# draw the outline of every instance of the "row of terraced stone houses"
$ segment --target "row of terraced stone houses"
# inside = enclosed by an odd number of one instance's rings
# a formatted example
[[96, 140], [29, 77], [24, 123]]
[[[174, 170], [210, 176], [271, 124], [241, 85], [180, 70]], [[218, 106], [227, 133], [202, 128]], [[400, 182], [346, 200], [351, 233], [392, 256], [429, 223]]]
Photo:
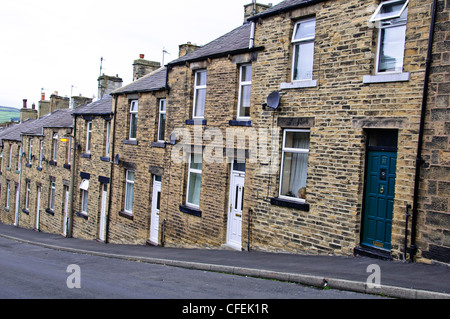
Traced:
[[189, 43], [180, 47], [180, 57], [161, 67], [142, 58], [135, 63], [135, 81], [106, 94], [102, 99], [80, 106], [54, 110], [6, 129], [0, 133], [2, 144], [0, 222], [63, 235], [115, 243], [273, 251], [293, 253], [346, 255], [361, 254], [397, 260], [432, 261], [450, 263], [449, 84], [450, 0], [286, 0], [273, 6], [254, 3], [247, 5], [244, 24], [200, 48]]

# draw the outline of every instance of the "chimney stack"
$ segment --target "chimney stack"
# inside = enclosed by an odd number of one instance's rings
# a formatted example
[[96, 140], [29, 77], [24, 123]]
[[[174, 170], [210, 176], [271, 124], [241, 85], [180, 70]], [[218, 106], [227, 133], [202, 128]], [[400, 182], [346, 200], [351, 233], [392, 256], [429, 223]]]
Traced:
[[144, 59], [145, 55], [144, 54], [140, 54], [139, 59], [135, 60], [134, 59], [133, 68], [133, 81], [135, 81], [152, 72], [160, 68], [161, 64], [158, 62], [146, 60]]
[[195, 45], [190, 42], [185, 43], [187, 44], [183, 44], [179, 45], [179, 58], [200, 48], [202, 46]]
[[100, 99], [104, 96], [109, 94], [115, 90], [116, 90], [122, 87], [123, 79], [117, 76], [119, 75], [113, 76], [108, 76], [104, 74], [98, 78], [98, 98]]
[[20, 111], [20, 122], [22, 122], [29, 119], [37, 119], [38, 113], [36, 109], [35, 111], [35, 106], [33, 103], [33, 107], [32, 109], [28, 109], [27, 106], [27, 99], [23, 99], [23, 107]]
[[244, 24], [247, 20], [247, 19], [268, 9], [272, 7], [272, 3], [269, 3], [268, 5], [257, 3], [256, 1], [252, 1], [252, 3], [245, 5], [244, 6]]

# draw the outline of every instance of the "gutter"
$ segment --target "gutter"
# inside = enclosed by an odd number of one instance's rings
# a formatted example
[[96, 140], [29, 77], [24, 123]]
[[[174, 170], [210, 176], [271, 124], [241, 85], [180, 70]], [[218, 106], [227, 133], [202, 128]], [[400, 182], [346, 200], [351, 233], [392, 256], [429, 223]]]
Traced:
[[426, 61], [425, 76], [424, 81], [422, 103], [418, 143], [417, 147], [416, 166], [414, 186], [413, 206], [411, 226], [410, 260], [413, 261], [414, 256], [417, 252], [416, 239], [417, 228], [418, 206], [419, 189], [421, 166], [423, 165], [424, 161], [422, 157], [422, 152], [424, 132], [425, 121], [428, 93], [428, 88], [430, 72], [432, 60], [432, 51], [437, 5], [437, 0], [433, 0], [432, 15], [429, 36], [427, 56]]
[[271, 9], [269, 9], [257, 15], [251, 17], [246, 20], [248, 21], [254, 21], [283, 13], [289, 11], [296, 10], [294, 9], [310, 6], [319, 3], [327, 1], [327, 0], [307, 0], [300, 3], [298, 3], [278, 9], [276, 9], [276, 6]]

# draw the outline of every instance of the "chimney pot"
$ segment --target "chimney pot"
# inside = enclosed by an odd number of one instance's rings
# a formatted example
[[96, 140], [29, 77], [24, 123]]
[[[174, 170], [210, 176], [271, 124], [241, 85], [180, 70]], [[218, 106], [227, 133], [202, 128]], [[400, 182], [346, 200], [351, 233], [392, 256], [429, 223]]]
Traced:
[[41, 101], [44, 101], [45, 99], [45, 92], [41, 92]]
[[36, 106], [34, 102], [32, 105], [32, 109], [35, 110]]
[[145, 55], [144, 54], [140, 54], [140, 59], [144, 59]]
[[27, 106], [27, 99], [23, 99], [23, 108], [25, 108], [26, 110]]

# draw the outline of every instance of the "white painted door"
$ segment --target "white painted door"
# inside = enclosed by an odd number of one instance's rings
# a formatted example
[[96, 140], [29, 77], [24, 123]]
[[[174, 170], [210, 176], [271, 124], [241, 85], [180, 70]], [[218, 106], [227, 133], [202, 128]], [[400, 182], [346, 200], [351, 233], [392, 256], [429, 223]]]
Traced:
[[35, 226], [36, 230], [39, 230], [39, 226], [40, 212], [40, 202], [41, 192], [41, 188], [39, 185], [37, 188], [37, 195], [36, 212], [36, 224]]
[[106, 213], [107, 193], [107, 184], [102, 183], [102, 188], [101, 207], [100, 219], [99, 228], [99, 239], [103, 241], [107, 240], [106, 239], [106, 235], [105, 237], [106, 231], [105, 227], [106, 225]]
[[240, 250], [242, 247], [241, 239], [242, 241], [242, 218], [243, 204], [244, 188], [245, 174], [241, 172], [232, 171], [231, 178], [230, 188], [228, 216], [227, 237], [227, 245]]
[[68, 186], [64, 186], [64, 210], [63, 229], [63, 235], [66, 236], [67, 236], [68, 217], [68, 210], [69, 192], [69, 188]]
[[15, 220], [14, 225], [17, 226], [18, 226], [19, 220], [19, 207], [20, 193], [20, 189], [18, 184], [16, 184], [16, 188], [15, 205]]
[[150, 236], [149, 240], [154, 244], [159, 244], [159, 216], [160, 212], [161, 192], [161, 176], [154, 176], [153, 186], [152, 201], [151, 215], [150, 228]]

